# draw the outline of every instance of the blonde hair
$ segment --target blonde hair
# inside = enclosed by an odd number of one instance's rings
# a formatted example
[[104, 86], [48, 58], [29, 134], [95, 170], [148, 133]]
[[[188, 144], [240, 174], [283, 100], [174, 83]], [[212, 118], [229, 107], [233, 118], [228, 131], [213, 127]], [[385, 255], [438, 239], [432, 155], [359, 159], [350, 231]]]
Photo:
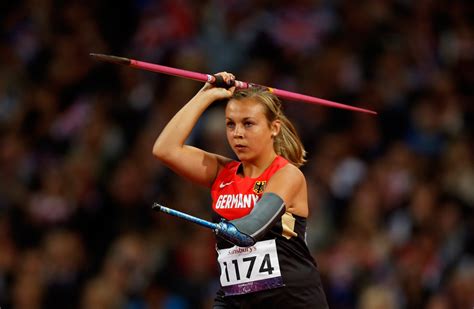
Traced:
[[295, 166], [300, 167], [306, 162], [305, 158], [306, 152], [294, 126], [283, 113], [281, 103], [277, 96], [265, 89], [255, 87], [253, 88], [243, 89], [235, 91], [231, 99], [240, 100], [250, 98], [254, 99], [264, 107], [264, 112], [269, 124], [276, 120], [279, 120], [281, 124], [280, 131], [274, 138], [274, 148], [276, 153], [286, 159]]

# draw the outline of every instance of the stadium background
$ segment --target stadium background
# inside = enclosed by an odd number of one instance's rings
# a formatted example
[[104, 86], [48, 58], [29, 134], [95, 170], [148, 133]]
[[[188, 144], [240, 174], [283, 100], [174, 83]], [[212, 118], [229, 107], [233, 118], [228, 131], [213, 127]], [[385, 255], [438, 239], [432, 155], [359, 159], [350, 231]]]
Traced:
[[[284, 109], [297, 128], [308, 151], [308, 163], [303, 168], [309, 187], [311, 214], [308, 224], [308, 245], [317, 260], [331, 308], [472, 308], [474, 304], [474, 107], [474, 4], [470, 1], [391, 0], [337, 1], [297, 0], [289, 1], [247, 0], [77, 1], [30, 0], [1, 3], [0, 17], [0, 308], [205, 308], [210, 306], [218, 279], [212, 233], [181, 220], [152, 213], [153, 200], [203, 218], [210, 218], [210, 199], [207, 191], [179, 178], [153, 158], [151, 151], [154, 140], [172, 115], [202, 86], [197, 82], [91, 61], [89, 52], [112, 54], [207, 73], [229, 70], [240, 79], [379, 111], [375, 116], [286, 101]], [[222, 106], [215, 105], [204, 116], [189, 139], [192, 144], [230, 156], [223, 131]]]

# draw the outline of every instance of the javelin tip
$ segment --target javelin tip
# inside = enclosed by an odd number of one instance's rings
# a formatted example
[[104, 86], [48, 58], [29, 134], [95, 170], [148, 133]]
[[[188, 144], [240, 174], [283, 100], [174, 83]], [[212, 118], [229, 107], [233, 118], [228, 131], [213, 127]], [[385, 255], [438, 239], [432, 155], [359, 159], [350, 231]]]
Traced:
[[364, 112], [374, 115], [378, 115], [378, 112], [370, 110], [363, 109], [365, 110], [362, 111], [366, 111]]
[[162, 206], [162, 205], [159, 204], [155, 202], [154, 204], [153, 202], [152, 210], [160, 211]]
[[124, 57], [120, 57], [109, 55], [93, 53], [88, 54], [93, 58], [100, 61], [110, 62], [111, 63], [125, 65], [130, 65], [131, 61], [130, 59]]

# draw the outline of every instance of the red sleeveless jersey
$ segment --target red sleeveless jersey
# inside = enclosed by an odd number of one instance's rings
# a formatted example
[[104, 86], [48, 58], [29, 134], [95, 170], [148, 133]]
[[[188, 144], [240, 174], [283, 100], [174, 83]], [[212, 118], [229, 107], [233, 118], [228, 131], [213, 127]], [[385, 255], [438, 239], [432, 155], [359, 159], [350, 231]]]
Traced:
[[226, 164], [217, 176], [211, 188], [211, 194], [213, 202], [213, 211], [222, 217], [228, 220], [236, 219], [244, 216], [250, 213], [256, 203], [264, 192], [267, 183], [274, 173], [275, 173], [289, 162], [281, 156], [277, 156], [268, 168], [257, 178], [242, 177], [236, 173], [241, 165], [241, 162], [233, 161]]

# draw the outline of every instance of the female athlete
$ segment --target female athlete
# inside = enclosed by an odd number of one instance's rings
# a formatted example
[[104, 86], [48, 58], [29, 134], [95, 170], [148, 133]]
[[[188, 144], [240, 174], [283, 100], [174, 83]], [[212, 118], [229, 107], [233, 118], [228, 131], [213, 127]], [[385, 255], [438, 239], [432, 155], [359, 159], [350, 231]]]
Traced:
[[[221, 285], [214, 302], [214, 308], [251, 308], [272, 306], [288, 308], [328, 308], [316, 263], [309, 252], [305, 241], [306, 219], [308, 215], [307, 191], [305, 178], [299, 167], [304, 164], [305, 150], [293, 126], [282, 112], [279, 99], [267, 90], [255, 89], [236, 90], [234, 86], [227, 89], [207, 84], [170, 120], [154, 144], [153, 154], [167, 166], [183, 177], [210, 188], [213, 201], [213, 221], [226, 221], [243, 236], [251, 241], [244, 244], [230, 243], [228, 239], [217, 237], [218, 260], [221, 272], [220, 279]], [[239, 162], [184, 144], [201, 115], [212, 103], [223, 99], [227, 100], [225, 116], [227, 139]], [[225, 72], [217, 74], [230, 86], [235, 79], [234, 75]]]

